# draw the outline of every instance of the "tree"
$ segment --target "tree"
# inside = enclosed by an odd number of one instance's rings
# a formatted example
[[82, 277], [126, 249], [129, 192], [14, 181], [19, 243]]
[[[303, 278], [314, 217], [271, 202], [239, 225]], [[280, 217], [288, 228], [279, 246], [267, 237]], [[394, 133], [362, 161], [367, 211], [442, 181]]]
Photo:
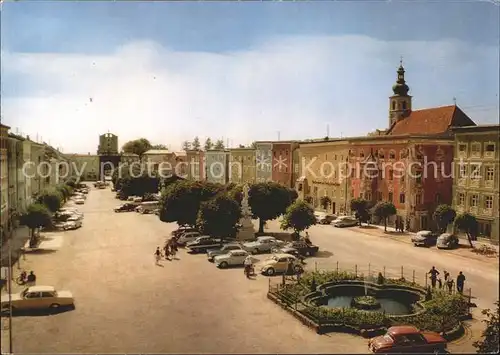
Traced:
[[355, 212], [355, 216], [358, 220], [361, 227], [362, 223], [368, 221], [370, 216], [369, 213], [369, 202], [366, 200], [362, 198], [356, 198], [351, 200], [350, 206], [351, 210]]
[[499, 353], [499, 337], [500, 331], [499, 326], [500, 310], [499, 305], [500, 305], [499, 301], [494, 302], [496, 306], [496, 310], [492, 311], [489, 309], [482, 310], [482, 314], [488, 318], [482, 321], [486, 323], [486, 327], [482, 334], [482, 340], [477, 341], [472, 345], [477, 349], [477, 353], [484, 354], [490, 354]]
[[27, 226], [30, 230], [30, 245], [32, 246], [36, 245], [37, 241], [35, 229], [42, 227], [47, 227], [51, 225], [51, 213], [45, 205], [39, 203], [35, 203], [28, 206], [26, 214], [21, 215], [20, 224]]
[[396, 214], [398, 212], [397, 211], [394, 205], [390, 202], [380, 202], [375, 206], [374, 211], [375, 216], [376, 216], [384, 220], [384, 230], [387, 231], [387, 222], [388, 218]]
[[331, 205], [332, 201], [329, 196], [322, 196], [320, 199], [320, 204], [322, 207], [322, 208], [326, 210]]
[[200, 209], [198, 215], [196, 224], [201, 233], [212, 236], [221, 237], [234, 238], [237, 232], [236, 225], [239, 221], [241, 217], [241, 212], [240, 207], [237, 201], [225, 194], [222, 193], [205, 202], [201, 203]]
[[240, 206], [241, 204], [241, 203], [243, 199], [243, 186], [234, 184], [232, 187], [230, 183], [227, 187], [227, 190], [228, 196], [235, 200]]
[[213, 144], [210, 138], [208, 137], [205, 141], [204, 145], [204, 149], [205, 151], [210, 150], [213, 148]]
[[454, 219], [455, 221], [456, 213], [455, 211], [451, 206], [443, 204], [438, 206], [434, 212], [433, 217], [441, 233], [445, 233], [449, 224], [453, 223]]
[[293, 196], [289, 189], [282, 185], [272, 182], [264, 182], [262, 183], [256, 183], [251, 185], [249, 191], [249, 204], [253, 214], [254, 218], [259, 218], [259, 233], [264, 233], [264, 225], [267, 220], [272, 220], [285, 213], [287, 208], [291, 205]]
[[45, 205], [49, 210], [49, 211], [54, 212], [58, 211], [62, 205], [63, 197], [60, 192], [53, 188], [43, 190], [37, 199], [37, 203]]
[[193, 141], [191, 145], [193, 150], [197, 150], [196, 151], [200, 150], [201, 146], [200, 141], [198, 136], [196, 136]]
[[64, 202], [68, 200], [68, 199], [71, 195], [73, 190], [70, 186], [65, 183], [61, 183], [56, 186], [56, 190], [59, 192], [62, 197], [62, 199]]
[[302, 200], [298, 200], [291, 204], [287, 209], [283, 219], [281, 223], [281, 228], [284, 230], [289, 229], [293, 229], [296, 234], [298, 234], [311, 226], [316, 224], [316, 218], [314, 214], [314, 210], [309, 204]]
[[222, 191], [223, 187], [219, 185], [202, 182], [185, 180], [179, 180], [168, 185], [162, 192], [160, 200], [160, 212], [159, 216], [161, 221], [166, 222], [176, 222], [180, 225], [188, 224], [195, 227], [201, 203], [209, 200]]
[[219, 139], [220, 140], [217, 140], [213, 148], [214, 149], [218, 150], [222, 150], [226, 148], [225, 147], [223, 140]]
[[151, 149], [160, 150], [168, 150], [168, 147], [166, 145], [162, 144], [156, 144], [151, 146]]
[[471, 248], [474, 248], [472, 241], [477, 235], [478, 227], [478, 223], [475, 217], [468, 213], [464, 213], [459, 215], [455, 217], [455, 227], [466, 234]]
[[138, 139], [129, 141], [124, 144], [122, 148], [123, 152], [127, 153], [136, 154], [140, 157], [147, 151], [153, 148], [150, 142], [145, 138], [140, 138]]
[[188, 141], [184, 141], [182, 144], [182, 148], [185, 152], [186, 151], [191, 149], [191, 143]]
[[311, 196], [306, 196], [304, 199], [304, 201], [310, 204], [314, 203], [313, 202], [313, 197]]

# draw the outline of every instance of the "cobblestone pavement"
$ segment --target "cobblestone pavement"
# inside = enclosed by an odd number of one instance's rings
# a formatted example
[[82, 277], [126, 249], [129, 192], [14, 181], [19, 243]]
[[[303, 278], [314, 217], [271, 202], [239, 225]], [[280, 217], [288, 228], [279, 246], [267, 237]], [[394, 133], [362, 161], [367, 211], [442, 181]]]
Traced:
[[[206, 260], [206, 255], [188, 255], [182, 250], [177, 261], [163, 261], [163, 267], [155, 266], [153, 252], [176, 225], [161, 223], [155, 215], [140, 215], [136, 213], [115, 214], [112, 209], [117, 203], [109, 189], [91, 191], [86, 203], [81, 209], [85, 214], [84, 225], [80, 230], [64, 232], [64, 243], [60, 251], [48, 254], [28, 255], [26, 261], [21, 260], [21, 267], [35, 270], [38, 276], [38, 284], [47, 284], [72, 291], [76, 299], [76, 310], [49, 316], [13, 317], [13, 351], [23, 353], [162, 353], [298, 353], [367, 352], [367, 341], [359, 337], [343, 334], [319, 336], [266, 298], [268, 279], [260, 275], [254, 282], [245, 278], [241, 269], [219, 270]], [[4, 329], [2, 336], [2, 348], [7, 349], [7, 333]]]
[[[47, 284], [73, 291], [77, 303], [74, 311], [48, 316], [15, 317], [13, 322], [14, 352], [58, 353], [65, 352], [105, 353], [158, 352], [193, 353], [362, 353], [367, 351], [367, 339], [344, 334], [317, 335], [266, 298], [268, 278], [259, 275], [255, 281], [245, 279], [241, 269], [219, 270], [202, 255], [188, 255], [182, 250], [178, 260], [163, 262], [162, 267], [155, 266], [153, 252], [177, 226], [160, 222], [156, 216], [133, 213], [115, 214], [112, 209], [118, 202], [109, 190], [92, 190], [86, 203], [81, 209], [85, 214], [84, 225], [82, 229], [62, 233], [64, 240], [61, 250], [48, 254], [27, 256], [27, 261], [20, 261], [23, 268], [35, 270], [39, 277], [39, 284]], [[498, 265], [488, 260], [473, 260], [435, 249], [417, 248], [399, 241], [358, 232], [356, 228], [338, 229], [331, 226], [314, 226], [309, 231], [312, 241], [321, 247], [317, 257], [308, 260], [308, 269], [336, 269], [337, 263], [341, 269], [357, 267], [360, 273], [377, 272], [384, 267], [388, 277], [398, 275], [403, 265], [405, 277], [411, 278], [415, 269], [416, 280], [423, 283], [426, 271], [434, 264], [439, 270], [448, 269], [454, 276], [462, 269], [467, 276], [466, 287], [471, 287], [479, 307], [490, 307], [498, 297]], [[456, 353], [473, 351], [472, 344], [482, 328], [477, 320], [470, 323], [465, 337], [450, 344], [450, 350]], [[268, 222], [271, 232], [278, 232], [278, 221]], [[6, 332], [2, 332], [3, 348], [6, 343]]]

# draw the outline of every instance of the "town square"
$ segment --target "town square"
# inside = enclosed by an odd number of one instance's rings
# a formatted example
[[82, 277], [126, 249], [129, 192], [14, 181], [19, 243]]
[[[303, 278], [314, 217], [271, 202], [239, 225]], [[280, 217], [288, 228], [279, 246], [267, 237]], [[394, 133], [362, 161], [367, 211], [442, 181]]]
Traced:
[[[2, 4], [2, 20], [22, 34], [17, 41], [3, 29], [2, 69], [7, 79], [2, 81], [1, 160], [1, 353], [498, 353], [499, 271], [499, 155], [498, 92], [498, 46], [487, 32], [454, 33], [451, 22], [431, 36], [420, 29], [403, 35], [385, 23], [406, 10], [421, 19], [429, 9], [421, 4], [383, 4], [391, 10], [381, 11], [381, 4], [359, 4], [251, 3], [95, 3]], [[474, 11], [488, 29], [499, 25], [497, 3], [439, 5], [442, 12], [451, 9], [464, 18], [463, 27], [473, 26], [466, 15]], [[359, 16], [373, 19], [379, 26], [359, 25], [352, 31], [345, 19]], [[143, 24], [140, 29], [127, 26], [131, 20]], [[26, 26], [39, 17], [49, 22]], [[469, 84], [472, 79], [484, 81], [481, 87]], [[374, 30], [381, 26], [388, 29], [384, 35]], [[429, 27], [442, 23], [431, 17]], [[110, 19], [97, 25], [95, 18]]]

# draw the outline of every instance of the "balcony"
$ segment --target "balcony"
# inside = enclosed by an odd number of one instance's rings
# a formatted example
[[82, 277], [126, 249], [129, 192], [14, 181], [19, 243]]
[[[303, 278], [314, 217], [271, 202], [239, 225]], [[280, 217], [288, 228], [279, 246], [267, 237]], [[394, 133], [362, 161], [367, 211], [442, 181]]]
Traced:
[[495, 151], [485, 151], [484, 154], [484, 158], [489, 159], [494, 159], [495, 157]]
[[482, 216], [483, 215], [488, 216], [493, 216], [493, 209], [491, 208], [481, 208], [480, 212]]
[[475, 179], [471, 178], [469, 183], [469, 187], [479, 187], [480, 183], [480, 180], [479, 179]]
[[478, 206], [470, 206], [469, 209], [469, 213], [474, 214], [472, 215], [477, 215], [479, 213], [479, 209]]

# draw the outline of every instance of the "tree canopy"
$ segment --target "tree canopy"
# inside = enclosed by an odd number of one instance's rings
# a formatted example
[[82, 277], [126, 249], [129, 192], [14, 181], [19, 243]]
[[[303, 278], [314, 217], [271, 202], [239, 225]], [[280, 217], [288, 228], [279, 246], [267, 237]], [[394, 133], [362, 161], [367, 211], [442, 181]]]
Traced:
[[451, 206], [443, 204], [438, 206], [435, 210], [433, 214], [433, 217], [438, 227], [440, 232], [442, 233], [446, 232], [447, 228], [449, 224], [453, 223], [456, 217], [456, 212]]
[[499, 301], [495, 302], [496, 309], [494, 310], [486, 309], [482, 311], [482, 314], [486, 316], [486, 319], [482, 321], [486, 324], [486, 327], [482, 333], [482, 339], [478, 341], [474, 342], [474, 346], [479, 354], [492, 354], [499, 353], [499, 344], [500, 346], [499, 337], [500, 331], [499, 327], [500, 311], [499, 305], [500, 305]]
[[166, 145], [162, 144], [154, 144], [156, 145], [152, 145], [150, 149], [163, 150], [168, 150], [168, 147]]
[[200, 141], [198, 136], [196, 136], [193, 140], [191, 144], [191, 148], [194, 150], [200, 150], [201, 146]]
[[141, 167], [135, 164], [131, 166], [127, 164], [123, 164], [119, 168], [114, 170], [112, 176], [112, 181], [116, 190], [121, 192], [125, 196], [140, 196], [142, 197], [146, 194], [158, 193], [159, 189], [160, 179], [158, 175], [154, 172], [149, 172], [146, 170], [141, 169]]
[[325, 195], [320, 198], [320, 204], [322, 207], [322, 208], [326, 210], [331, 205], [332, 201], [330, 197]]
[[204, 145], [204, 149], [205, 151], [209, 150], [213, 148], [213, 143], [211, 139], [211, 138], [208, 137], [205, 141]]
[[370, 217], [369, 208], [369, 201], [366, 200], [362, 198], [356, 198], [351, 200], [350, 205], [351, 211], [355, 211], [355, 216], [358, 220], [359, 222], [360, 227], [362, 223], [362, 222], [366, 222], [369, 221]]
[[223, 140], [220, 139], [216, 141], [214, 145], [213, 149], [221, 150], [225, 149], [225, 146]]
[[264, 229], [264, 225], [267, 220], [272, 220], [285, 213], [287, 208], [292, 204], [297, 197], [297, 192], [275, 182], [263, 182], [261, 183], [256, 183], [251, 185], [249, 191], [249, 204], [255, 219], [259, 217], [259, 233], [263, 233]]
[[478, 223], [475, 217], [468, 213], [464, 213], [456, 216], [454, 226], [460, 231], [464, 232], [466, 234], [469, 243], [472, 248], [474, 247], [472, 240], [477, 236], [478, 228]]
[[375, 205], [374, 210], [374, 215], [384, 220], [384, 230], [387, 231], [387, 222], [388, 218], [396, 214], [398, 212], [397, 211], [393, 203], [389, 202], [380, 202]]
[[49, 188], [44, 190], [38, 195], [37, 199], [37, 203], [45, 205], [49, 210], [49, 211], [54, 212], [58, 211], [61, 207], [63, 202], [63, 195], [55, 188]]
[[201, 233], [212, 236], [221, 237], [234, 238], [237, 232], [236, 225], [239, 221], [241, 217], [241, 211], [238, 202], [226, 194], [220, 193], [213, 198], [207, 201], [201, 203], [197, 218], [197, 222], [196, 224]]
[[316, 218], [314, 214], [314, 209], [306, 202], [302, 200], [297, 200], [288, 207], [281, 223], [281, 228], [285, 230], [288, 229], [293, 229], [297, 234], [310, 227], [311, 226], [316, 224]]
[[182, 148], [185, 152], [186, 151], [191, 149], [191, 142], [187, 141], [184, 141], [182, 144]]
[[27, 226], [30, 230], [30, 234], [32, 242], [35, 237], [34, 230], [41, 227], [47, 227], [51, 225], [51, 214], [48, 208], [44, 205], [39, 203], [35, 203], [28, 206], [26, 213], [21, 215], [20, 224]]
[[150, 142], [145, 138], [140, 138], [138, 139], [129, 141], [124, 144], [122, 148], [123, 152], [127, 153], [136, 154], [140, 157], [147, 151], [153, 148]]

